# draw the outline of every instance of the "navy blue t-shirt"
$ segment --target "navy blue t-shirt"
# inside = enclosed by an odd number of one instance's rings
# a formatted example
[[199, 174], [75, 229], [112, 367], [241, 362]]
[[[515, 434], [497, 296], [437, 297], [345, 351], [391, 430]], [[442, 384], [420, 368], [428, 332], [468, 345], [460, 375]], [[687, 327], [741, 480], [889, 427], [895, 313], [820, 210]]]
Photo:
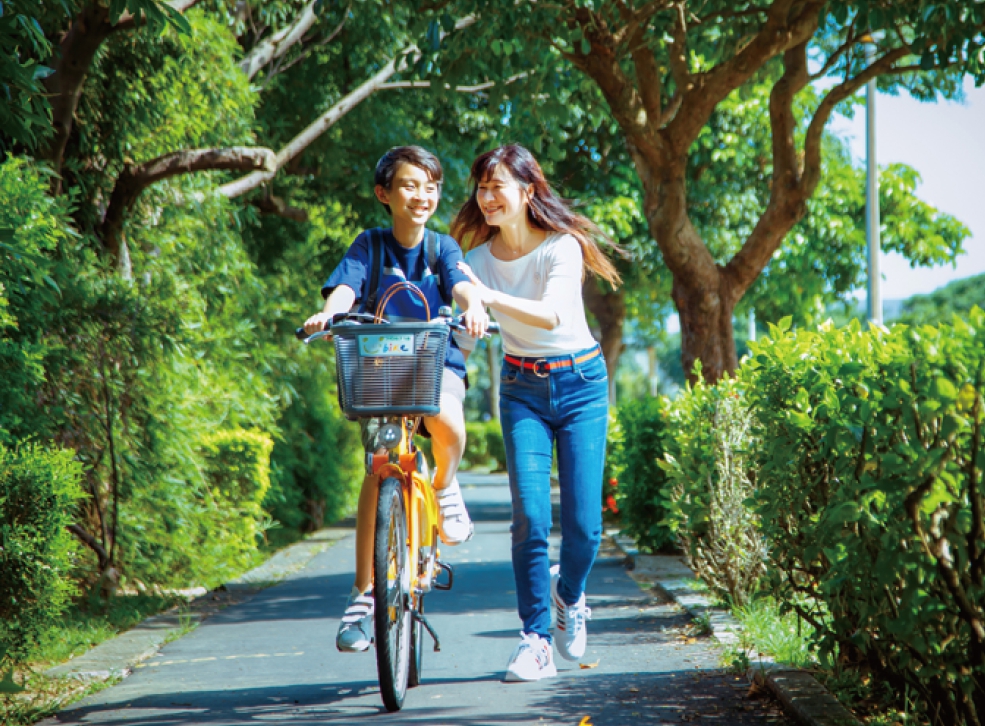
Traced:
[[[321, 289], [323, 297], [327, 298], [336, 287], [343, 285], [350, 287], [356, 294], [357, 301], [364, 300], [368, 292], [367, 288], [370, 282], [370, 234], [368, 230], [359, 234], [340, 262]], [[439, 276], [441, 297], [445, 305], [452, 305], [452, 290], [459, 282], [468, 282], [469, 278], [456, 266], [464, 257], [459, 245], [451, 236], [431, 232], [433, 244], [437, 239], [436, 269], [431, 272]], [[403, 247], [394, 237], [391, 228], [377, 230], [383, 237], [384, 268], [399, 269], [407, 279], [413, 281], [422, 279], [427, 266], [423, 243], [411, 248]], [[452, 337], [448, 347], [445, 365], [460, 377], [465, 379], [466, 371], [464, 356]]]

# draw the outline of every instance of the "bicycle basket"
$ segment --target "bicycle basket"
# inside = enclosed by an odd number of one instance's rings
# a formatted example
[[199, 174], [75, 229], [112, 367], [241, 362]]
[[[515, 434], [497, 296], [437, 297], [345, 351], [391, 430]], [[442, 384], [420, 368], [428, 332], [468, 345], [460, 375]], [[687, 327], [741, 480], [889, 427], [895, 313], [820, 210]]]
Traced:
[[445, 323], [420, 323], [367, 324], [341, 324], [333, 327], [332, 331], [335, 339], [339, 402], [344, 414], [349, 418], [382, 416], [435, 415], [439, 412], [441, 385], [449, 333]]

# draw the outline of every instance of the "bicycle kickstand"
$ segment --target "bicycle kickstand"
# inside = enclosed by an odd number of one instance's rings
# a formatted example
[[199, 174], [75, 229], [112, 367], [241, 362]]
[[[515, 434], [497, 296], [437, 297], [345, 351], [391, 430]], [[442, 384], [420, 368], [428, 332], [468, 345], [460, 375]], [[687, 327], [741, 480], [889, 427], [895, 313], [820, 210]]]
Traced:
[[425, 615], [417, 610], [412, 610], [412, 614], [413, 618], [422, 624], [427, 630], [433, 639], [434, 643], [434, 652], [440, 652], [440, 641], [438, 635], [425, 616]]

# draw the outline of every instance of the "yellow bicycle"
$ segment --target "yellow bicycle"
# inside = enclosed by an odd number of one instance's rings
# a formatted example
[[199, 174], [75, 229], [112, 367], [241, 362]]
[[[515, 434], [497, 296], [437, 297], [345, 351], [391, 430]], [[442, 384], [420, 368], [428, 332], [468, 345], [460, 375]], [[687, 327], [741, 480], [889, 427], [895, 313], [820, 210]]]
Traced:
[[[422, 417], [439, 413], [441, 382], [450, 329], [461, 329], [461, 318], [453, 318], [451, 308], [442, 307], [432, 322], [387, 322], [381, 315], [390, 296], [402, 290], [416, 293], [428, 308], [425, 296], [410, 283], [399, 283], [383, 294], [375, 316], [355, 313], [335, 316], [324, 331], [305, 337], [302, 328], [296, 334], [306, 343], [331, 335], [335, 341], [339, 402], [347, 418], [376, 418], [376, 445], [366, 452], [366, 470], [379, 484], [374, 546], [373, 595], [375, 602], [375, 639], [381, 696], [388, 712], [401, 709], [407, 689], [421, 683], [424, 629], [434, 638], [434, 651], [440, 651], [440, 639], [424, 614], [424, 596], [433, 589], [450, 590], [455, 576], [452, 567], [439, 559], [438, 502], [430, 484], [429, 465], [424, 453], [413, 444]], [[439, 583], [442, 571], [448, 578]]]

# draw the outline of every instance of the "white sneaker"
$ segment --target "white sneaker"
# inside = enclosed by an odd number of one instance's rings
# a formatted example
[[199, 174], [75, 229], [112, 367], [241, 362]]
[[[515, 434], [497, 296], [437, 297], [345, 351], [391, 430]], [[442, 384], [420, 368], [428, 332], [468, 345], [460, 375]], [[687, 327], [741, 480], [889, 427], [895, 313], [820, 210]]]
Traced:
[[550, 642], [536, 634], [529, 634], [521, 632], [521, 641], [512, 654], [504, 681], [509, 682], [515, 682], [536, 681], [544, 678], [557, 676], [557, 672], [553, 659], [553, 653]]
[[585, 596], [583, 592], [577, 603], [573, 605], [567, 605], [558, 594], [559, 574], [559, 564], [551, 567], [551, 593], [556, 615], [554, 630], [554, 641], [561, 656], [567, 660], [576, 661], [583, 657], [587, 642], [587, 630], [586, 621], [591, 619], [591, 610], [585, 604]]
[[362, 652], [367, 650], [373, 642], [373, 621], [375, 606], [371, 591], [362, 594], [357, 587], [352, 588], [337, 636], [336, 644], [339, 651], [344, 652]]
[[461, 493], [459, 482], [455, 478], [451, 484], [440, 490], [436, 490], [437, 499], [439, 507], [439, 529], [440, 537], [443, 543], [450, 546], [461, 544], [469, 540], [473, 536], [474, 526], [470, 518]]

